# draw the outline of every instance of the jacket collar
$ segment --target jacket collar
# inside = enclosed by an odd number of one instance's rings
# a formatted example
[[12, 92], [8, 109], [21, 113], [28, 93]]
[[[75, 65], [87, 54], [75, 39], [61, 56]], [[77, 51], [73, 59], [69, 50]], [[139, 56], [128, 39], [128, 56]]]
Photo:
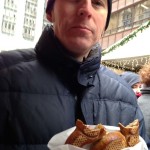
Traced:
[[150, 94], [150, 87], [144, 87], [141, 89], [141, 93], [144, 94]]
[[39, 60], [40, 61], [48, 66], [52, 66], [55, 68], [60, 68], [64, 69], [63, 72], [67, 72], [68, 75], [68, 69], [70, 73], [69, 74], [72, 72], [76, 72], [78, 82], [83, 86], [92, 85], [94, 76], [99, 68], [100, 67], [100, 63], [101, 57], [100, 55], [101, 49], [99, 45], [100, 44], [95, 45], [91, 50], [90, 54], [89, 55], [82, 63], [77, 61], [73, 58], [68, 55], [67, 52], [67, 51], [55, 36], [52, 28], [48, 26], [46, 26], [35, 48], [35, 51]]

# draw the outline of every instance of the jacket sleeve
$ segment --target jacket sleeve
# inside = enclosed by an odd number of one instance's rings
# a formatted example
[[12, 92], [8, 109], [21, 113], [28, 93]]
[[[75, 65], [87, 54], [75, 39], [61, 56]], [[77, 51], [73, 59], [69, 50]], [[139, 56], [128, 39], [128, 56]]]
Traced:
[[139, 132], [140, 136], [144, 139], [147, 144], [147, 145], [150, 150], [150, 140], [147, 135], [146, 132], [145, 123], [143, 115], [140, 108], [139, 107], [138, 105], [137, 107], [137, 111], [136, 112], [135, 119], [138, 119], [140, 123], [140, 127]]

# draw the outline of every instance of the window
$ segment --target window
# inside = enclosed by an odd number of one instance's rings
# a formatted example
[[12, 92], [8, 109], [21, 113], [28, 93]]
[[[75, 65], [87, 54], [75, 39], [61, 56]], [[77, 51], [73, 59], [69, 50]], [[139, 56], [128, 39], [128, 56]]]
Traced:
[[126, 27], [131, 27], [132, 25], [132, 12], [133, 12], [131, 8], [129, 8], [125, 10], [123, 14], [123, 20], [122, 18], [123, 26]]
[[23, 28], [24, 28], [23, 33], [23, 37], [28, 40], [32, 40], [30, 41], [34, 40], [35, 27], [36, 17], [37, 0], [26, 0], [25, 13], [24, 25]]

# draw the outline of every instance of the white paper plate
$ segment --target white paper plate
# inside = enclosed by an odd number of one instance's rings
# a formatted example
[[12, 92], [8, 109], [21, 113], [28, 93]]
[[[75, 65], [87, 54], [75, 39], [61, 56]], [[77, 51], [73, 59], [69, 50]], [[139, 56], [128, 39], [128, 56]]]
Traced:
[[[87, 145], [83, 148], [79, 148], [72, 145], [67, 145], [69, 144], [64, 145], [65, 142], [70, 134], [74, 131], [76, 127], [73, 127], [69, 129], [57, 134], [52, 137], [48, 143], [48, 148], [51, 150], [87, 150], [89, 149], [89, 145]], [[141, 136], [140, 138], [140, 142], [133, 147], [131, 147], [123, 149], [124, 150], [148, 150], [147, 146], [145, 142]], [[114, 131], [118, 131], [120, 130], [119, 127], [112, 126], [108, 126], [104, 125], [107, 131], [111, 132]], [[96, 126], [93, 125], [89, 127], [93, 128]]]

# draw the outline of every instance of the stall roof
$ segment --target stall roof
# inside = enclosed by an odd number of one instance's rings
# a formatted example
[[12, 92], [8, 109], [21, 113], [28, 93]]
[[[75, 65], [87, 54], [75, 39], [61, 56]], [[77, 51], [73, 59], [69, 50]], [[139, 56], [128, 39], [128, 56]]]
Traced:
[[[103, 64], [109, 66], [109, 67], [113, 66], [114, 67], [118, 67], [122, 69], [129, 70], [138, 70], [141, 66], [149, 61], [150, 61], [150, 21], [148, 21], [148, 22], [130, 34], [118, 42], [114, 44], [107, 49], [103, 52], [102, 61]], [[126, 42], [124, 41], [128, 39], [128, 41]], [[124, 42], [125, 44], [122, 43]]]

